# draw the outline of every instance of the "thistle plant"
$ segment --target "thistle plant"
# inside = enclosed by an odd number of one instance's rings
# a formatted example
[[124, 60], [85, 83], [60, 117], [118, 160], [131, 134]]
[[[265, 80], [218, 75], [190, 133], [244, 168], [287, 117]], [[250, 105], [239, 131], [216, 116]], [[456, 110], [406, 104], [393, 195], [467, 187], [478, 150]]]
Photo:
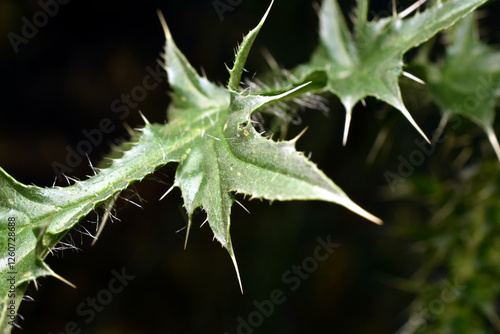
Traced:
[[[74, 180], [70, 186], [45, 188], [21, 184], [0, 167], [0, 238], [2, 247], [9, 249], [0, 260], [0, 327], [3, 333], [9, 333], [16, 320], [17, 311], [28, 286], [42, 277], [52, 276], [72, 285], [52, 270], [44, 261], [50, 252], [81, 219], [101, 205], [107, 214], [122, 191], [169, 163], [178, 163], [173, 186], [165, 192], [165, 197], [175, 187], [180, 188], [188, 218], [185, 241], [187, 245], [193, 214], [198, 207], [204, 210], [215, 238], [228, 252], [243, 290], [230, 234], [232, 204], [245, 205], [236, 200], [235, 194], [271, 201], [318, 200], [339, 204], [372, 222], [382, 224], [381, 219], [363, 209], [301, 152], [294, 147], [300, 136], [287, 140], [275, 140], [266, 133], [258, 133], [255, 115], [269, 107], [289, 105], [306, 96], [334, 94], [339, 97], [346, 110], [344, 141], [346, 146], [354, 105], [368, 97], [375, 97], [400, 111], [422, 137], [429, 141], [428, 136], [412, 117], [419, 111], [407, 109], [402, 99], [398, 79], [403, 75], [414, 78], [413, 74], [403, 71], [403, 57], [406, 52], [418, 46], [465, 17], [487, 1], [483, 0], [459, 0], [437, 1], [423, 10], [418, 7], [426, 1], [417, 1], [417, 5], [387, 18], [368, 20], [369, 0], [358, 0], [354, 14], [354, 31], [350, 32], [336, 0], [324, 0], [319, 13], [319, 45], [307, 63], [263, 78], [264, 83], [270, 76], [273, 83], [250, 90], [241, 88], [245, 64], [253, 44], [271, 10], [272, 4], [256, 27], [247, 34], [238, 48], [225, 87], [215, 84], [197, 72], [178, 48], [163, 16], [159, 14], [165, 33], [166, 41], [163, 62], [171, 90], [171, 102], [166, 115], [168, 122], [161, 124], [149, 123], [146, 112], [142, 117], [144, 122], [132, 135], [131, 139], [119, 147], [110, 166], [101, 169], [93, 167], [94, 175], [85, 180]], [[449, 103], [457, 97], [449, 92], [457, 88], [449, 83], [464, 78], [469, 74], [433, 64], [421, 56], [419, 65], [426, 69], [424, 80], [429, 80], [431, 94], [445, 114], [457, 112], [469, 117], [485, 129], [492, 143], [497, 147], [492, 125], [499, 78], [496, 70], [487, 88], [490, 95], [485, 107], [475, 112], [458, 112]], [[482, 59], [498, 67], [497, 55], [474, 39], [469, 18], [464, 26], [456, 29], [456, 40], [446, 58], [452, 63], [460, 61], [466, 49], [473, 48]], [[489, 72], [479, 64], [471, 69]], [[286, 117], [280, 120], [284, 125], [289, 121]]]

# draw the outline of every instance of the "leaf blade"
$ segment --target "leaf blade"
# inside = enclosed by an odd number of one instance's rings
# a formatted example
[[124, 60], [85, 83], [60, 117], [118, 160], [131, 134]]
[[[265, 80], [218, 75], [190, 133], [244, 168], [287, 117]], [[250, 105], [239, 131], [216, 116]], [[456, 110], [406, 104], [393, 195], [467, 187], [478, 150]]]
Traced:
[[431, 98], [440, 109], [444, 117], [448, 118], [452, 115], [461, 115], [471, 120], [484, 130], [498, 158], [500, 161], [500, 148], [495, 134], [493, 130], [493, 123], [500, 84], [500, 52], [481, 42], [475, 16], [471, 14], [462, 20], [448, 35], [451, 42], [447, 49], [442, 65], [438, 66], [431, 64], [428, 59], [419, 59], [417, 65], [422, 66], [428, 78], [428, 87]]
[[323, 89], [339, 97], [346, 110], [346, 120], [343, 141], [346, 144], [353, 107], [365, 97], [372, 96], [387, 103], [400, 111], [415, 129], [429, 142], [427, 137], [417, 124], [403, 103], [398, 80], [402, 72], [403, 64], [402, 57], [409, 50], [421, 44], [442, 30], [450, 26], [487, 1], [485, 0], [453, 0], [437, 4], [411, 18], [401, 19], [398, 15], [370, 22], [366, 21], [367, 1], [358, 1], [358, 17], [355, 23], [356, 39], [352, 38], [336, 0], [324, 0], [320, 12], [320, 44], [309, 62], [300, 66], [293, 71], [298, 83], [306, 81], [316, 72], [324, 71], [328, 77], [326, 85]]

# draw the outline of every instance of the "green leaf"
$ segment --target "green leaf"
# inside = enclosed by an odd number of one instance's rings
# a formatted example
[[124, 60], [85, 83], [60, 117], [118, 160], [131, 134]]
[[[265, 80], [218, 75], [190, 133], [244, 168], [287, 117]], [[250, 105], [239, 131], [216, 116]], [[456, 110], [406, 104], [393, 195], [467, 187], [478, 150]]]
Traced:
[[[174, 148], [183, 142], [174, 140], [163, 126], [146, 124], [130, 150], [125, 152], [122, 158], [114, 161], [110, 167], [101, 171], [88, 180], [75, 182], [72, 186], [66, 187], [43, 188], [24, 185], [16, 181], [0, 167], [0, 243], [3, 247], [12, 246], [15, 251], [15, 262], [12, 267], [8, 266], [10, 257], [4, 252], [0, 261], [0, 333], [10, 333], [9, 317], [10, 311], [8, 307], [13, 300], [16, 313], [28, 283], [44, 276], [54, 276], [60, 279], [43, 261], [50, 251], [79, 220], [115, 194], [128, 187], [132, 182], [137, 181], [152, 173], [156, 167], [163, 165], [169, 161], [179, 161], [181, 157]], [[13, 275], [15, 279], [15, 297], [10, 296], [10, 282], [6, 280]], [[11, 220], [15, 221], [15, 226], [8, 226]]]
[[485, 0], [452, 0], [437, 3], [423, 12], [416, 14], [410, 18], [404, 18], [411, 11], [406, 11], [389, 17], [370, 22], [367, 21], [368, 1], [358, 1], [358, 17], [355, 22], [355, 38], [350, 32], [336, 0], [324, 0], [320, 13], [320, 44], [309, 63], [299, 66], [293, 73], [298, 83], [309, 81], [311, 77], [322, 71], [326, 72], [328, 78], [324, 89], [338, 96], [347, 110], [344, 134], [344, 146], [347, 140], [353, 106], [368, 96], [373, 96], [391, 105], [399, 110], [428, 142], [428, 139], [413, 119], [403, 102], [397, 78], [402, 74], [403, 56], [407, 51], [423, 43], [440, 31], [448, 27], [487, 1]]
[[[235, 86], [229, 91], [210, 83], [204, 77], [199, 77], [177, 48], [165, 24], [167, 40], [165, 59], [169, 79], [174, 90], [172, 95], [174, 103], [169, 109], [170, 127], [174, 124], [186, 125], [185, 132], [193, 132], [198, 134], [186, 148], [180, 165], [177, 170], [175, 185], [181, 189], [189, 219], [187, 234], [189, 234], [192, 216], [196, 208], [201, 207], [207, 212], [207, 218], [216, 238], [229, 253], [237, 270], [236, 262], [230, 236], [230, 210], [235, 200], [234, 193], [240, 193], [256, 198], [271, 200], [322, 200], [340, 204], [374, 222], [381, 224], [380, 220], [362, 209], [349, 199], [345, 193], [324, 175], [316, 166], [295, 150], [295, 140], [284, 142], [275, 142], [258, 134], [252, 124], [251, 114], [263, 105], [275, 102], [294, 91], [275, 96], [248, 96], [235, 92]], [[243, 66], [235, 66], [230, 75], [240, 78]], [[237, 54], [237, 59], [246, 58], [247, 46], [245, 42], [239, 51], [246, 55]]]
[[245, 64], [251, 48], [269, 13], [274, 2], [274, 0], [272, 0], [270, 6], [258, 25], [246, 35], [239, 49], [236, 53], [236, 59], [234, 63], [233, 69], [229, 70], [230, 74], [230, 78], [228, 84], [228, 89], [231, 91], [237, 91], [240, 85], [240, 83]]
[[459, 115], [467, 117], [481, 127], [486, 133], [500, 160], [500, 148], [495, 134], [493, 130], [493, 123], [496, 105], [499, 96], [498, 92], [500, 87], [500, 52], [495, 50], [480, 41], [477, 25], [474, 15], [469, 15], [448, 34], [451, 44], [448, 46], [444, 60], [440, 66], [432, 64], [427, 60], [423, 60], [422, 64], [426, 72], [428, 87], [432, 99], [439, 107], [445, 120], [454, 115]]
[[[236, 193], [269, 200], [322, 200], [340, 204], [377, 224], [382, 222], [352, 202], [345, 193], [301, 153], [295, 150], [296, 139], [291, 141], [275, 142], [258, 134], [252, 124], [251, 114], [260, 107], [277, 101], [293, 91], [275, 96], [254, 96], [237, 93], [234, 85], [229, 90], [218, 86], [199, 76], [176, 46], [161, 15], [167, 41], [165, 51], [166, 69], [172, 90], [172, 103], [168, 110], [168, 124], [150, 124], [144, 116], [145, 126], [119, 149], [124, 152], [107, 168], [95, 171], [95, 175], [84, 181], [75, 180], [73, 185], [66, 187], [44, 188], [22, 185], [0, 168], [0, 240], [2, 245], [9, 245], [9, 233], [15, 233], [15, 264], [9, 267], [9, 257], [3, 253], [0, 263], [0, 329], [2, 333], [10, 333], [9, 306], [13, 300], [16, 313], [28, 283], [45, 276], [53, 276], [62, 279], [43, 262], [51, 250], [79, 220], [102, 203], [114, 201], [122, 190], [152, 173], [159, 167], [171, 162], [179, 162], [174, 186], [180, 187], [189, 217], [189, 228], [194, 209], [201, 207], [207, 212], [208, 220], [216, 238], [228, 251], [237, 270], [230, 234], [230, 212]], [[244, 60], [251, 44], [247, 38], [237, 57], [236, 65], [231, 75], [234, 81], [241, 76]], [[15, 297], [10, 295], [10, 276], [14, 274]], [[8, 221], [16, 221], [15, 227], [9, 226]]]

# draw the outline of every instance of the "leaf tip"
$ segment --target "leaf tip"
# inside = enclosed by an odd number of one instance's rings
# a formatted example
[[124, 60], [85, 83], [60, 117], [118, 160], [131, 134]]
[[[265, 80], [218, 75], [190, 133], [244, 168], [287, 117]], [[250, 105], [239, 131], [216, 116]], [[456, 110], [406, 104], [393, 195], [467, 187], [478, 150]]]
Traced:
[[410, 14], [424, 4], [427, 0], [419, 0], [417, 1], [406, 9], [398, 14], [397, 15], [399, 19], [403, 19], [404, 18]]
[[145, 123], [147, 125], [151, 124], [150, 123], [141, 111], [139, 109], [139, 113], [141, 117]]
[[269, 6], [260, 23], [260, 25], [264, 25], [263, 24], [267, 17], [274, 3], [274, 0], [271, 0], [271, 2]]
[[382, 220], [374, 215], [361, 208], [359, 208], [358, 211], [354, 211], [358, 214], [370, 221], [380, 226], [383, 225], [383, 220]]
[[404, 71], [402, 72], [403, 76], [404, 76], [422, 85], [426, 85], [425, 81], [408, 72]]
[[310, 127], [306, 126], [300, 133], [291, 140], [290, 141], [290, 142], [295, 144], [305, 133], [308, 129]]
[[370, 221], [378, 225], [383, 225], [383, 221], [379, 218], [370, 213], [365, 210], [348, 198], [346, 199], [337, 202], [353, 212]]
[[270, 97], [268, 102], [271, 101], [273, 101], [281, 99], [299, 90], [312, 83], [312, 81], [309, 81], [290, 90], [281, 94]]
[[159, 10], [158, 8], [157, 13], [158, 16], [163, 29], [167, 40], [170, 40], [172, 37], [165, 19], [160, 9]]
[[348, 97], [342, 100], [342, 104], [344, 105], [346, 111], [346, 115], [344, 128], [343, 139], [343, 144], [344, 148], [346, 146], [352, 118], [352, 111], [354, 106], [357, 102], [352, 97]]
[[189, 216], [187, 228], [185, 240], [184, 246], [184, 250], [186, 250], [187, 246], [188, 240], [189, 235], [192, 223], [191, 216]]
[[242, 74], [244, 70], [244, 65], [248, 56], [250, 50], [256, 37], [264, 23], [265, 22], [275, 0], [272, 0], [270, 5], [262, 18], [257, 26], [253, 29], [245, 36], [241, 45], [238, 49], [236, 53], [236, 59], [234, 63], [233, 68], [229, 70], [230, 74], [229, 81], [227, 87], [230, 91], [237, 91], [239, 87]]
[[345, 147], [347, 143], [348, 135], [349, 132], [352, 115], [352, 114], [350, 111], [346, 113], [346, 114], [343, 137], [343, 146]]
[[489, 140], [500, 162], [500, 145], [498, 141], [497, 137], [492, 127], [490, 126], [489, 126], [485, 129]]
[[159, 201], [163, 200], [163, 198], [164, 198], [174, 189], [175, 185], [171, 186], [160, 198]]
[[236, 258], [232, 249], [232, 246], [230, 251], [229, 249], [228, 249], [230, 256], [234, 266], [236, 272], [239, 285], [241, 293], [243, 294], [244, 293], [243, 289], [240, 275], [237, 263]]
[[402, 104], [398, 106], [397, 105], [393, 105], [402, 112], [401, 113], [407, 118], [407, 119], [410, 123], [423, 137], [427, 142], [428, 144], [432, 145], [431, 141], [429, 139], [426, 135], [418, 125], [413, 118], [407, 109]]
[[76, 285], [75, 285], [61, 276], [57, 274], [54, 272], [52, 272], [52, 276], [66, 284], [75, 289], [77, 288]]

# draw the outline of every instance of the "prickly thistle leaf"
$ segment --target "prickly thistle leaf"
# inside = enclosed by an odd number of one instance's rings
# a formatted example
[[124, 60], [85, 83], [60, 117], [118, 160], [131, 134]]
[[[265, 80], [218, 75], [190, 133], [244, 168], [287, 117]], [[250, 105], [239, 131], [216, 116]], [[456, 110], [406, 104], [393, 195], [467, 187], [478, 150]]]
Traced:
[[[166, 67], [171, 85], [174, 89], [173, 96], [174, 103], [169, 110], [170, 127], [178, 125], [183, 133], [193, 133], [193, 139], [188, 145], [184, 145], [184, 154], [177, 171], [175, 185], [181, 189], [189, 219], [188, 234], [192, 215], [197, 207], [202, 207], [207, 213], [207, 218], [216, 238], [228, 251], [236, 266], [230, 235], [230, 211], [234, 200], [234, 193], [241, 193], [256, 198], [271, 200], [322, 200], [340, 204], [374, 222], [381, 223], [379, 219], [366, 212], [349, 199], [344, 192], [325, 176], [316, 166], [295, 150], [295, 141], [275, 142], [259, 135], [251, 123], [251, 114], [263, 105], [275, 102], [292, 92], [271, 96], [244, 95], [235, 91], [237, 87], [235, 83], [229, 85], [229, 90], [218, 87], [197, 74], [177, 48], [168, 30], [165, 25], [167, 40], [165, 57]], [[240, 78], [243, 70], [239, 59], [245, 58], [249, 50], [248, 44], [244, 42], [239, 52], [235, 66], [231, 71], [231, 78]], [[263, 21], [250, 33], [253, 39], [263, 23]]]
[[445, 120], [454, 115], [459, 115], [469, 118], [485, 131], [500, 160], [500, 148], [495, 134], [493, 130], [493, 123], [496, 105], [499, 96], [500, 82], [500, 53], [489, 46], [480, 41], [477, 25], [474, 15], [471, 14], [459, 23], [452, 31], [447, 34], [451, 43], [448, 47], [444, 60], [440, 66], [433, 64], [427, 59], [418, 59], [419, 65], [423, 67], [426, 77], [427, 85], [432, 99], [439, 107]]
[[324, 89], [338, 96], [346, 108], [346, 120], [344, 134], [344, 146], [347, 140], [352, 109], [359, 101], [368, 96], [373, 96], [391, 105], [400, 111], [424, 138], [428, 139], [413, 119], [403, 102], [397, 78], [402, 74], [403, 56], [408, 50], [417, 46], [463, 17], [487, 0], [452, 0], [437, 3], [426, 10], [410, 18], [403, 18], [408, 12], [396, 13], [391, 17], [368, 22], [366, 17], [368, 8], [368, 1], [362, 0], [358, 2], [358, 16], [355, 22], [355, 37], [350, 33], [336, 0], [324, 0], [320, 13], [320, 44], [310, 62], [298, 67], [293, 73], [298, 83], [308, 81], [319, 72], [326, 72], [327, 80]]
[[[123, 145], [124, 153], [107, 168], [97, 171], [96, 175], [67, 187], [42, 188], [20, 184], [0, 168], [0, 240], [2, 245], [8, 245], [10, 228], [6, 221], [15, 220], [16, 248], [16, 264], [11, 268], [5, 256], [0, 259], [0, 327], [3, 332], [9, 332], [7, 313], [10, 300], [15, 300], [16, 312], [28, 283], [41, 277], [51, 275], [62, 279], [43, 262], [49, 252], [79, 220], [104, 202], [112, 200], [132, 183], [141, 180], [159, 167], [171, 162], [179, 162], [174, 185], [181, 189], [190, 219], [195, 208], [201, 207], [207, 212], [208, 220], [216, 238], [228, 251], [236, 267], [230, 235], [230, 212], [235, 192], [270, 200], [322, 200], [340, 204], [374, 222], [381, 223], [379, 219], [366, 212], [354, 203], [311, 162], [294, 149], [295, 140], [287, 142], [275, 142], [260, 136], [253, 127], [250, 115], [262, 106], [277, 101], [289, 93], [269, 97], [246, 95], [236, 92], [236, 83], [241, 77], [245, 60], [251, 45], [264, 21], [248, 35], [239, 51], [235, 65], [231, 72], [229, 89], [220, 87], [199, 76], [176, 46], [163, 20], [167, 40], [165, 52], [166, 69], [173, 92], [172, 97], [173, 102], [168, 111], [169, 124], [151, 124], [145, 119], [146, 125], [133, 138], [132, 142]], [[10, 276], [14, 275], [16, 299], [10, 298]]]

